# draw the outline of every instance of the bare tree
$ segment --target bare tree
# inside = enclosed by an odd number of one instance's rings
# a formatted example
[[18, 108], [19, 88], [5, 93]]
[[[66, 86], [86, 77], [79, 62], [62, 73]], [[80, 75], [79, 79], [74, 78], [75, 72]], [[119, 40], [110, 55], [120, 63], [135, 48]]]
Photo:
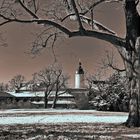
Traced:
[[[54, 108], [55, 108], [57, 99], [58, 99], [59, 93], [60, 90], [64, 89], [66, 85], [67, 79], [60, 68], [56, 68], [55, 66], [49, 66], [49, 67], [44, 69], [39, 72], [34, 74], [34, 78], [36, 82], [37, 83], [41, 85], [41, 87], [45, 88], [45, 97], [44, 99], [45, 103], [45, 107], [46, 109], [48, 105], [48, 101], [49, 97], [53, 95], [54, 96], [54, 100], [52, 106]], [[55, 95], [52, 94], [55, 92]]]
[[45, 89], [45, 93], [44, 91], [45, 95], [44, 101], [45, 103], [45, 108], [47, 108], [48, 104], [48, 100], [49, 96], [52, 92], [54, 88], [55, 85], [53, 77], [53, 73], [51, 68], [47, 68], [43, 70], [42, 70], [39, 72], [34, 74], [34, 79], [36, 82], [38, 84], [44, 87]]
[[15, 90], [16, 93], [20, 92], [20, 90], [21, 88], [26, 86], [25, 79], [26, 78], [22, 75], [17, 75], [15, 76], [9, 81], [11, 89], [14, 90]]
[[[1, 26], [13, 22], [30, 24], [35, 23], [42, 26], [44, 32], [41, 33], [37, 39], [33, 44], [33, 50], [37, 51], [47, 46], [50, 41], [53, 47], [56, 38], [63, 35], [62, 33], [65, 33], [69, 37], [84, 36], [89, 37], [93, 37], [109, 42], [115, 46], [122, 57], [125, 66], [128, 82], [128, 90], [131, 97], [130, 104], [129, 116], [127, 122], [127, 126], [140, 126], [140, 111], [139, 113], [140, 99], [140, 69], [140, 17], [138, 12], [139, 8], [138, 9], [139, 0], [94, 0], [96, 1], [90, 0], [86, 1], [80, 0], [59, 0], [56, 2], [55, 0], [42, 2], [38, 0], [26, 0], [28, 1], [22, 0], [2, 0], [0, 4], [0, 8]], [[117, 2], [121, 3], [124, 10], [126, 22], [126, 35], [124, 39], [120, 37], [113, 31], [97, 21], [93, 17], [94, 9], [102, 3], [105, 3], [109, 2]], [[78, 26], [77, 25], [77, 30], [73, 30], [68, 28], [66, 22], [69, 18], [72, 21], [76, 21]], [[87, 28], [83, 25], [87, 24], [89, 27]]]
[[8, 84], [2, 83], [0, 83], [0, 91], [7, 91], [8, 89]]
[[36, 91], [40, 90], [40, 85], [37, 83], [36, 78], [36, 73], [35, 73], [31, 76], [33, 76], [31, 80], [28, 82], [28, 86], [31, 91]]
[[55, 76], [56, 78], [55, 79], [56, 83], [55, 81], [55, 94], [52, 106], [52, 108], [55, 108], [56, 107], [56, 103], [58, 99], [59, 95], [61, 95], [65, 93], [66, 92], [67, 92], [68, 87], [67, 87], [69, 76], [64, 74], [63, 73], [62, 69], [58, 69], [57, 71], [56, 69]]

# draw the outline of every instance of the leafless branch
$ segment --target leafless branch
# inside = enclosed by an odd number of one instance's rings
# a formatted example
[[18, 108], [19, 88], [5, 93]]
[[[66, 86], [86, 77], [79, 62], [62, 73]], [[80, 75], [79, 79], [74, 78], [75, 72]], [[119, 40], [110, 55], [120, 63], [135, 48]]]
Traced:
[[88, 9], [81, 13], [83, 15], [85, 15], [92, 10], [97, 6], [102, 3], [104, 2], [108, 3], [115, 2], [120, 2], [124, 0], [99, 0], [95, 2], [88, 8]]
[[0, 17], [2, 17], [4, 19], [9, 21], [10, 22], [26, 23], [34, 23], [46, 25], [51, 25], [55, 27], [60, 30], [66, 34], [70, 37], [82, 36], [95, 37], [99, 39], [101, 39], [109, 42], [118, 46], [126, 47], [125, 46], [125, 39], [123, 39], [113, 35], [100, 32], [93, 31], [89, 30], [86, 30], [82, 31], [82, 34], [81, 31], [77, 31], [71, 32], [70, 30], [63, 26], [53, 21], [49, 20], [40, 19], [26, 20], [14, 19], [10, 19], [6, 17], [1, 14], [0, 13]]
[[75, 14], [77, 18], [79, 25], [80, 30], [83, 30], [84, 29], [82, 24], [80, 16], [76, 5], [75, 0], [71, 0], [71, 3], [75, 12]]
[[107, 68], [111, 68], [116, 71], [118, 72], [122, 72], [127, 71], [125, 69], [121, 69], [116, 66], [115, 62], [114, 58], [115, 60], [113, 52], [111, 53], [110, 54], [107, 50], [106, 55], [106, 59], [104, 59], [102, 60], [103, 64], [104, 67]]
[[39, 17], [28, 8], [27, 8], [21, 0], [18, 0], [23, 9], [28, 13], [29, 13], [29, 16], [30, 14], [33, 18], [38, 19]]
[[[97, 31], [88, 30], [84, 30], [82, 31], [81, 29], [77, 31], [72, 31], [66, 27], [53, 20], [42, 19], [40, 18], [33, 12], [27, 7], [25, 5], [23, 1], [22, 0], [18, 0], [23, 9], [34, 18], [32, 19], [20, 19], [16, 17], [11, 18], [1, 13], [0, 16], [3, 20], [0, 24], [1, 26], [11, 22], [25, 23], [29, 24], [34, 23], [45, 26], [43, 27], [50, 25], [58, 29], [70, 37], [83, 36], [93, 37], [107, 41], [113, 44], [118, 46], [122, 46], [125, 47], [125, 39], [123, 39], [113, 34], [115, 33], [111, 31], [101, 24], [94, 20], [91, 21], [91, 20], [84, 16], [79, 15], [79, 13], [74, 0], [71, 1], [73, 5], [73, 9], [75, 9], [76, 14], [77, 12], [77, 17], [80, 18], [79, 21], [84, 22], [82, 21], [86, 22], [91, 25], [94, 26], [94, 30], [96, 27], [98, 28]], [[70, 9], [72, 8], [71, 6]], [[108, 33], [103, 33], [106, 32]]]

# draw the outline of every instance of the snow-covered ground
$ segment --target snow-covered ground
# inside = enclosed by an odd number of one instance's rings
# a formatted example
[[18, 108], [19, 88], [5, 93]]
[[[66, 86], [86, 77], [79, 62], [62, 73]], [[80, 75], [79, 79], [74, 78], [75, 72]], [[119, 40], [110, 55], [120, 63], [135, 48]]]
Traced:
[[50, 123], [54, 124], [57, 123], [96, 123], [94, 122], [99, 123], [118, 123], [125, 122], [127, 118], [127, 116], [102, 116], [86, 115], [32, 115], [28, 116], [24, 116], [14, 117], [7, 116], [9, 117], [1, 117], [0, 120], [0, 125], [13, 124], [34, 124], [41, 123], [39, 124]]
[[43, 113], [47, 113], [45, 114], [50, 113], [55, 113], [53, 114], [59, 113], [59, 114], [63, 113], [72, 114], [70, 113], [75, 114], [81, 114], [79, 113], [84, 114], [92, 114], [100, 116], [100, 115], [103, 116], [109, 115], [110, 116], [126, 116], [129, 114], [125, 112], [116, 112], [102, 111], [90, 110], [86, 110], [70, 109], [53, 109], [49, 108], [51, 109], [10, 109], [0, 110], [0, 115], [3, 114], [16, 114], [31, 113], [36, 113], [34, 114], [39, 113], [37, 114]]
[[[0, 111], [0, 125], [15, 124], [35, 124], [39, 123], [40, 124], [49, 123], [53, 124], [60, 123], [118, 123], [125, 122], [127, 118], [127, 114], [123, 113], [123, 114], [116, 113], [112, 113], [112, 115], [107, 115], [103, 113], [105, 112], [100, 112], [93, 110], [55, 110], [51, 109], [47, 110], [43, 109], [41, 110], [37, 110], [33, 109], [35, 110], [6, 110]], [[53, 113], [57, 113], [54, 115], [55, 114], [50, 114], [50, 112]], [[20, 114], [25, 113], [22, 115], [18, 115], [20, 112]], [[37, 113], [44, 113], [42, 114], [35, 114]], [[11, 117], [11, 113], [15, 115], [13, 115]], [[28, 114], [30, 113], [35, 113], [33, 114]], [[77, 113], [79, 114], [74, 114]], [[64, 114], [65, 113], [67, 114]], [[100, 114], [102, 115], [99, 115]]]
[[85, 113], [98, 112], [95, 110], [85, 110], [71, 109], [6, 109], [4, 110], [0, 110], [0, 114], [5, 113], [40, 113], [47, 112], [45, 113], [50, 112], [54, 112], [59, 113], [60, 112], [61, 113], [68, 112], [72, 113], [70, 112], [80, 112], [78, 113], [85, 112]]

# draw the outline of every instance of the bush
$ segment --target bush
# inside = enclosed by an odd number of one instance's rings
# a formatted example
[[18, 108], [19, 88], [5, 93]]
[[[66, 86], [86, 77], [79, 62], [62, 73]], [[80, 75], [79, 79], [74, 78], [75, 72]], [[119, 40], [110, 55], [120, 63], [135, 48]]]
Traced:
[[102, 87], [100, 95], [97, 95], [90, 103], [92, 107], [98, 110], [107, 111], [126, 111], [124, 112], [128, 111], [129, 104], [129, 100], [128, 95], [126, 91], [127, 91], [125, 87], [126, 79], [125, 75], [123, 75], [119, 73], [115, 73], [105, 82], [107, 83], [103, 86]]

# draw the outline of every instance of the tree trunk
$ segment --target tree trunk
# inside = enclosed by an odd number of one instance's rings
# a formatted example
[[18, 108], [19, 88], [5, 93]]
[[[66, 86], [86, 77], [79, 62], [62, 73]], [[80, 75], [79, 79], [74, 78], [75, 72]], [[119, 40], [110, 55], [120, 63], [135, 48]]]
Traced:
[[52, 108], [56, 108], [56, 103], [58, 98], [58, 94], [57, 91], [56, 91], [53, 102], [52, 107]]
[[21, 88], [22, 87], [16, 87], [15, 93], [19, 93]]
[[130, 83], [129, 91], [130, 89], [130, 96], [129, 111], [129, 115], [127, 120], [126, 125], [130, 127], [135, 126], [137, 127], [140, 126], [140, 37], [138, 37], [136, 43], [135, 48], [135, 52], [133, 52], [132, 57], [132, 62], [131, 60], [132, 64], [131, 68], [132, 69], [128, 68], [129, 73], [131, 73], [132, 74], [130, 80], [129, 85]]
[[139, 114], [140, 116], [139, 111], [139, 89], [140, 87], [138, 85], [139, 81], [138, 83], [139, 80], [135, 77], [135, 79], [134, 77], [131, 83], [131, 98], [129, 104], [129, 115], [127, 120], [126, 125], [130, 127], [133, 126], [140, 126], [140, 118]]
[[45, 91], [45, 95], [44, 102], [44, 107], [47, 108], [48, 106], [48, 95], [47, 91]]
[[128, 91], [130, 96], [129, 107], [129, 115], [127, 120], [126, 125], [130, 127], [133, 126], [140, 126], [140, 117], [139, 106], [140, 100], [139, 102], [140, 83], [139, 85], [140, 79], [139, 75], [140, 67], [140, 17], [137, 10], [137, 0], [125, 0], [124, 7], [125, 14], [126, 20], [126, 47], [125, 45], [126, 51], [126, 56], [125, 60], [126, 66], [125, 64], [126, 69], [126, 73], [128, 80]]

